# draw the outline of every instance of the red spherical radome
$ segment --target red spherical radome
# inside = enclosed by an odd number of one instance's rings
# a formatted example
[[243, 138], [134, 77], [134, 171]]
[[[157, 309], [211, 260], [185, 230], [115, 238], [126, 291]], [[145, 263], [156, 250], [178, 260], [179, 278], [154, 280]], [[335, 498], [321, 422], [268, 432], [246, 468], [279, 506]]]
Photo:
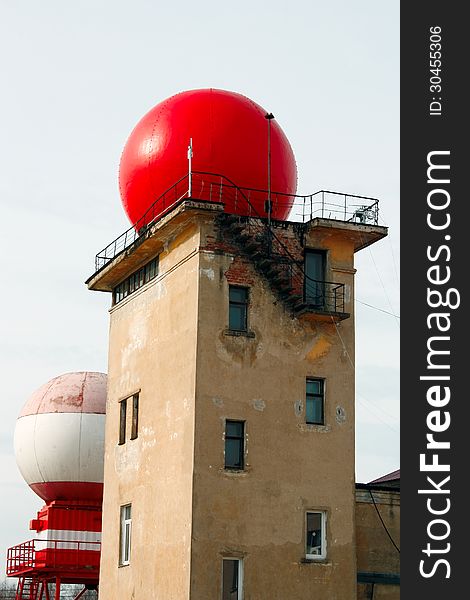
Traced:
[[178, 200], [181, 191], [188, 182], [185, 178], [180, 186], [171, 187], [188, 174], [188, 145], [191, 137], [193, 147], [192, 170], [192, 197], [196, 199], [222, 201], [228, 213], [265, 215], [267, 194], [245, 190], [241, 193], [230, 185], [257, 190], [268, 190], [268, 127], [270, 127], [270, 152], [272, 203], [272, 218], [286, 219], [290, 211], [297, 185], [297, 172], [294, 154], [287, 138], [275, 119], [267, 120], [265, 109], [243, 95], [229, 91], [214, 89], [200, 89], [179, 93], [159, 103], [146, 114], [133, 130], [124, 148], [120, 165], [119, 181], [121, 197], [126, 213], [133, 224], [137, 223], [155, 202], [155, 208], [144, 218], [145, 224], [157, 217]]

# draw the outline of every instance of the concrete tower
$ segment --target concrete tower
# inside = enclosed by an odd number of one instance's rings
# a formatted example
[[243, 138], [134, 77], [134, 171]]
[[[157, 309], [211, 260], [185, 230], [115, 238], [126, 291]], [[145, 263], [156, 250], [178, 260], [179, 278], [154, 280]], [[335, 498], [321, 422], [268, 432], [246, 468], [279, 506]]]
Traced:
[[[282, 600], [291, 599], [348, 600], [356, 597], [354, 417], [354, 253], [387, 235], [385, 228], [378, 226], [376, 201], [328, 192], [305, 197], [293, 196], [291, 150], [280, 129], [259, 106], [237, 95], [227, 111], [234, 114], [232, 132], [221, 131], [231, 149], [224, 164], [213, 166], [210, 151], [201, 169], [197, 155], [220, 144], [218, 127], [207, 128], [205, 137], [192, 134], [208, 114], [214, 124], [221, 106], [216, 90], [200, 90], [195, 111], [193, 93], [188, 96], [191, 118], [172, 118], [172, 98], [155, 108], [134, 130], [141, 141], [130, 138], [120, 168], [131, 180], [121, 181], [121, 193], [141, 176], [139, 169], [151, 169], [145, 181], [159, 178], [159, 157], [145, 155], [140, 168], [138, 152], [129, 158], [132, 146], [151, 153], [168, 137], [194, 142], [193, 172], [179, 150], [165, 160], [180, 164], [181, 172], [168, 192], [140, 207], [141, 221], [97, 255], [96, 273], [86, 282], [91, 290], [111, 292], [108, 389], [106, 425], [100, 600], [127, 598], [177, 600]], [[242, 146], [256, 147], [269, 164], [255, 169], [264, 186], [245, 181], [243, 174], [250, 171]], [[265, 177], [274, 163], [281, 193]], [[243, 133], [244, 119], [257, 121]], [[281, 220], [290, 208], [293, 221]]]

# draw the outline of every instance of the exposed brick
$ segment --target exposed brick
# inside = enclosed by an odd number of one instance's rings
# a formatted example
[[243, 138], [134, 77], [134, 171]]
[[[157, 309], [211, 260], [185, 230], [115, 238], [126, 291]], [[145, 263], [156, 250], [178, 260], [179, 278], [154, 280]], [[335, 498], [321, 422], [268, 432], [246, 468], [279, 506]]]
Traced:
[[[228, 283], [238, 285], [253, 285], [256, 269], [247, 257], [240, 255], [240, 248], [214, 222], [214, 234], [207, 234], [202, 249], [214, 252], [229, 254], [235, 257], [231, 265], [225, 274]], [[303, 263], [304, 253], [301, 231], [293, 223], [275, 223], [273, 229], [274, 234], [273, 243], [273, 249], [275, 253], [285, 256], [290, 262]], [[300, 269], [294, 267], [292, 285], [294, 294], [303, 295], [303, 277]]]
[[245, 259], [240, 256], [236, 256], [229, 268], [225, 273], [228, 283], [236, 285], [253, 285], [255, 281], [253, 269], [250, 263]]

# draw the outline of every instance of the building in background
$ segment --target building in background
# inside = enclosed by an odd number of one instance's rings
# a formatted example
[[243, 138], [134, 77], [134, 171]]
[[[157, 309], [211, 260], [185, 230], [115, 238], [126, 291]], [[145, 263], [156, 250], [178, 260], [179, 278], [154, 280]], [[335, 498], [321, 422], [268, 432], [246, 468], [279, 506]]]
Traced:
[[358, 586], [358, 600], [378, 600], [382, 599], [398, 600], [400, 596], [400, 482], [400, 471], [398, 470], [365, 484], [356, 484], [356, 534], [357, 556]]

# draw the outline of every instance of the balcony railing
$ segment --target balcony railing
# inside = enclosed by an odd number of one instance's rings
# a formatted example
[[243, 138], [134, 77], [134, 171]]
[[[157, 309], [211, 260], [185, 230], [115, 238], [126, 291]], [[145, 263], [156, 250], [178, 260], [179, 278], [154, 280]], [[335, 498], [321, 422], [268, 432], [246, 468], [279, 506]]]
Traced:
[[297, 262], [291, 259], [285, 254], [273, 255], [276, 265], [277, 275], [281, 280], [289, 292], [286, 297], [294, 295], [296, 299], [291, 305], [295, 312], [302, 311], [319, 312], [331, 314], [341, 314], [345, 313], [345, 285], [342, 283], [312, 279], [305, 272], [303, 267]]
[[85, 569], [99, 569], [101, 542], [65, 540], [55, 540], [33, 539], [8, 549], [7, 556], [7, 565], [6, 572], [7, 576], [14, 576], [31, 571], [52, 569], [57, 570], [77, 571]]
[[[192, 200], [223, 204], [225, 212], [241, 214], [249, 217], [266, 218], [268, 213], [256, 209], [254, 205], [263, 206], [268, 198], [268, 191], [257, 189], [239, 187], [222, 175], [202, 172], [192, 172], [191, 176], [185, 175], [155, 201], [140, 219], [136, 223], [98, 253], [95, 258], [95, 272], [99, 271], [117, 256], [142, 238], [148, 227], [189, 197], [189, 188]], [[289, 220], [304, 223], [316, 218], [320, 218], [374, 225], [378, 225], [378, 200], [373, 198], [323, 190], [309, 195], [292, 195], [275, 192], [270, 192], [272, 211], [275, 215], [284, 212], [290, 207]]]
[[311, 310], [332, 313], [345, 313], [344, 293], [345, 287], [342, 283], [314, 280], [305, 275], [305, 281], [303, 303], [303, 307], [307, 308]]

